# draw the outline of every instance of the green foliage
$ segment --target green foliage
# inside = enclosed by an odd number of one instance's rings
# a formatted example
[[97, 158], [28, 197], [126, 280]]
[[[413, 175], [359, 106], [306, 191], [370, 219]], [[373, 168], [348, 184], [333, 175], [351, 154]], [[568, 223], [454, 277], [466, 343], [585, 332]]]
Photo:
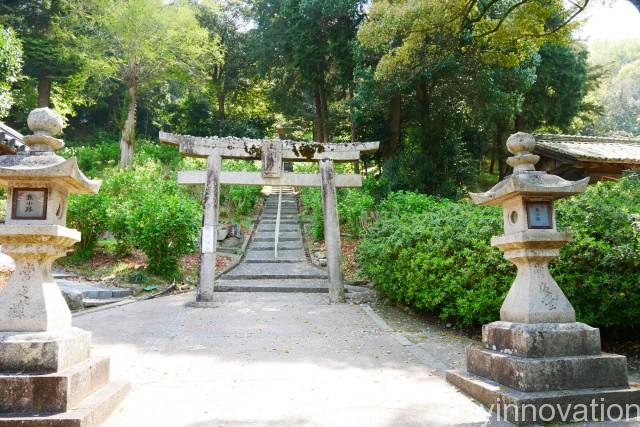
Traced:
[[178, 194], [169, 194], [165, 192], [155, 193], [136, 201], [136, 205], [131, 212], [131, 217], [135, 243], [148, 257], [148, 269], [150, 273], [166, 277], [175, 276], [178, 272], [178, 261], [181, 256], [194, 250], [199, 230], [201, 209], [197, 203]]
[[552, 273], [576, 309], [578, 319], [586, 323], [607, 328], [634, 328], [640, 320], [640, 289], [638, 285], [640, 277], [640, 177], [630, 177], [615, 183], [601, 183], [590, 186], [585, 194], [556, 203], [559, 227], [570, 230], [574, 236], [572, 242], [562, 249], [561, 255], [552, 265]]
[[[352, 237], [357, 238], [366, 230], [372, 217], [373, 211], [375, 207], [375, 200], [368, 190], [371, 186], [366, 184], [368, 180], [365, 180], [365, 184], [364, 188], [340, 188], [337, 190], [338, 206], [338, 213], [342, 231], [351, 234]], [[305, 188], [300, 191], [300, 196], [304, 209], [303, 213], [310, 220], [311, 224], [310, 230], [313, 238], [321, 241], [324, 237], [324, 217], [321, 192], [319, 188]]]
[[502, 219], [498, 208], [481, 209], [466, 202], [455, 202], [412, 193], [399, 192], [391, 194], [379, 207], [379, 218], [369, 229], [357, 249], [357, 261], [363, 273], [373, 281], [377, 289], [390, 298], [421, 310], [438, 314], [443, 319], [454, 319], [458, 325], [463, 326], [495, 320], [500, 306], [512, 280], [515, 268], [502, 258], [501, 252], [489, 245], [490, 238], [501, 231]]
[[[228, 218], [233, 219], [253, 213], [257, 202], [261, 197], [261, 186], [254, 186], [224, 185], [221, 188], [220, 202], [222, 215]], [[255, 172], [260, 170], [259, 166], [254, 162], [227, 160], [223, 160], [223, 170], [230, 171], [251, 171]]]
[[[190, 188], [178, 185], [176, 171], [182, 169], [196, 169], [205, 167], [202, 161], [183, 158], [174, 147], [142, 141], [130, 168], [119, 170], [115, 167], [119, 154], [119, 146], [113, 142], [100, 141], [92, 146], [73, 146], [62, 151], [65, 156], [77, 156], [80, 167], [91, 176], [103, 178], [103, 185], [98, 196], [73, 196], [70, 201], [69, 223], [83, 232], [83, 241], [75, 250], [84, 257], [91, 256], [97, 240], [106, 230], [113, 235], [115, 255], [122, 256], [130, 254], [134, 248], [139, 248], [148, 256], [148, 272], [171, 279], [179, 274], [177, 262], [181, 256], [194, 250], [196, 246], [201, 223], [201, 207], [202, 187]], [[225, 186], [221, 190], [221, 213], [223, 217], [237, 220], [252, 213], [261, 195], [261, 188], [256, 186]], [[256, 162], [224, 160], [223, 170], [240, 171], [245, 170], [256, 171], [260, 169]]]
[[597, 125], [600, 130], [610, 133], [623, 134], [640, 135], [640, 59], [623, 66], [613, 78], [609, 80], [605, 91], [601, 94], [600, 101], [604, 104], [605, 113]]
[[588, 86], [587, 82], [590, 77], [587, 62], [588, 53], [584, 47], [577, 45], [546, 44], [541, 47], [539, 54], [541, 59], [536, 71], [537, 77], [535, 83], [526, 95], [522, 114], [525, 121], [526, 130], [534, 130], [542, 126], [549, 128], [556, 128], [566, 133], [571, 122], [585, 106], [584, 100]]
[[121, 256], [129, 254], [135, 247], [140, 249], [148, 256], [148, 269], [150, 273], [170, 278], [178, 274], [178, 261], [181, 256], [192, 251], [196, 246], [201, 220], [201, 204], [198, 198], [193, 197], [177, 184], [175, 171], [182, 160], [175, 148], [146, 143], [142, 144], [130, 168], [118, 170], [113, 167], [118, 156], [118, 146], [113, 143], [102, 143], [92, 147], [80, 147], [69, 149], [65, 154], [77, 154], [81, 165], [94, 166], [88, 169], [104, 179], [100, 193], [95, 196], [75, 196], [70, 199], [69, 223], [83, 232], [83, 240], [76, 251], [86, 257], [92, 254], [97, 239], [107, 230], [115, 237], [115, 253]]
[[68, 209], [67, 213], [69, 226], [79, 230], [82, 236], [82, 240], [76, 245], [74, 255], [80, 258], [85, 258], [91, 256], [101, 235], [108, 230], [108, 217], [106, 214], [111, 201], [111, 196], [104, 191], [100, 191], [97, 195], [70, 195], [68, 202]]
[[270, 75], [270, 79], [277, 82], [277, 86], [271, 93], [278, 110], [296, 118], [312, 119], [308, 111], [313, 108], [313, 121], [315, 141], [328, 141], [329, 105], [332, 99], [343, 99], [346, 89], [352, 82], [353, 61], [352, 46], [359, 22], [363, 17], [362, 0], [283, 0], [271, 1], [253, 1], [252, 14], [257, 27], [253, 32], [257, 64]]
[[[455, 202], [412, 193], [393, 193], [379, 206], [378, 219], [368, 229], [357, 250], [357, 259], [362, 271], [384, 295], [399, 302], [453, 321], [460, 326], [469, 326], [493, 321], [499, 318], [499, 309], [515, 276], [515, 267], [503, 258], [499, 250], [490, 246], [490, 238], [503, 232], [501, 208], [475, 206], [467, 202]], [[640, 259], [640, 178], [627, 178], [615, 183], [602, 183], [589, 187], [586, 193], [557, 203], [558, 227], [573, 232], [573, 240], [562, 249], [561, 256], [552, 263], [552, 273], [576, 310], [578, 320], [599, 327], [626, 329], [638, 324], [640, 317], [640, 290], [638, 286]]]
[[317, 240], [322, 240], [324, 237], [324, 227], [322, 202], [320, 189], [316, 188], [305, 188], [300, 191], [300, 198], [304, 209], [303, 214], [310, 219], [310, 229], [312, 237]]
[[5, 28], [0, 24], [0, 119], [5, 116], [12, 104], [13, 100], [10, 91], [12, 84], [17, 81], [22, 66], [23, 58], [22, 46], [16, 35], [14, 30], [10, 28]]

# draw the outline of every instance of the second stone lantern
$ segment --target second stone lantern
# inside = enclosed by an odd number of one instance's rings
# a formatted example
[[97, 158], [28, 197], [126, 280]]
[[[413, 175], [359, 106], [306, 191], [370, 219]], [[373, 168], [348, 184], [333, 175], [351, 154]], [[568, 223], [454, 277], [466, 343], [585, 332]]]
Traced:
[[[576, 321], [574, 309], [549, 272], [549, 262], [559, 255], [561, 247], [571, 239], [569, 233], [557, 230], [554, 200], [586, 191], [589, 179], [574, 182], [534, 169], [539, 157], [533, 154], [535, 139], [531, 134], [517, 133], [508, 138], [507, 148], [514, 156], [507, 160], [514, 172], [486, 193], [469, 194], [474, 202], [481, 205], [502, 205], [505, 235], [493, 237], [490, 243], [504, 251], [504, 257], [517, 265], [517, 275], [500, 310], [500, 320], [483, 326], [482, 339], [484, 349], [467, 349], [467, 372], [447, 371], [448, 380], [476, 399], [494, 410], [505, 419], [520, 424], [560, 421], [583, 421], [600, 418], [602, 414], [617, 416], [610, 408], [624, 410], [640, 403], [640, 389], [628, 385], [626, 357], [602, 353], [599, 329]], [[595, 402], [600, 406], [597, 411], [583, 411]]]

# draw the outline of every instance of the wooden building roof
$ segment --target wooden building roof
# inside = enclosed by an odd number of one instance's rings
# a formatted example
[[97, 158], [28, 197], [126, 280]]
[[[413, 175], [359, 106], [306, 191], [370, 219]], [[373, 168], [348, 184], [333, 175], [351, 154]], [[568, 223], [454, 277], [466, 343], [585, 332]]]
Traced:
[[615, 163], [625, 163], [640, 164], [640, 139], [599, 137], [545, 134], [536, 135], [536, 154], [554, 154], [558, 156], [565, 157], [580, 161]]
[[640, 168], [640, 139], [547, 134], [537, 134], [536, 139], [536, 145], [534, 153], [541, 156], [538, 168], [564, 177], [568, 179], [577, 179], [589, 176], [595, 182], [604, 179], [618, 179], [624, 170]]
[[18, 132], [0, 121], [0, 154], [14, 154], [25, 151], [27, 147], [26, 146], [23, 141], [23, 135]]

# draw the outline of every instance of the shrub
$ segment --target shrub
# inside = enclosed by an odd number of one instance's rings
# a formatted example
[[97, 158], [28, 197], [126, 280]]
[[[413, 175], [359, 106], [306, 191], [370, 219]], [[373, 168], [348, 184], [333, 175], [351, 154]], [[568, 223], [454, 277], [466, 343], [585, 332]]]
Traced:
[[[221, 214], [229, 218], [236, 216], [245, 216], [251, 214], [254, 210], [257, 203], [261, 198], [261, 186], [222, 185], [220, 198]], [[255, 162], [243, 161], [225, 160], [223, 163], [223, 170], [230, 171], [259, 171], [260, 169]]]
[[[503, 232], [501, 208], [475, 206], [467, 202], [455, 202], [412, 193], [392, 193], [379, 207], [378, 219], [367, 231], [357, 250], [357, 260], [363, 273], [370, 278], [378, 289], [389, 298], [453, 321], [460, 327], [493, 321], [499, 319], [499, 309], [515, 276], [516, 268], [503, 258], [499, 250], [490, 246], [490, 237]], [[552, 263], [552, 273], [576, 310], [578, 320], [600, 327], [627, 328], [637, 325], [640, 320], [640, 238], [640, 179], [627, 178], [615, 183], [603, 183], [590, 186], [586, 193], [557, 203], [558, 227], [573, 232], [573, 240], [562, 249], [560, 257]]]
[[148, 257], [148, 272], [169, 278], [178, 274], [178, 261], [181, 256], [194, 250], [198, 236], [200, 225], [200, 205], [178, 194], [155, 193], [147, 197], [141, 198], [131, 213], [134, 232], [134, 240], [137, 245]]
[[[375, 199], [368, 192], [365, 188], [339, 188], [337, 192], [338, 204], [338, 211], [341, 229], [349, 233], [354, 237], [359, 237], [369, 224], [375, 205]], [[322, 206], [322, 201], [321, 190], [318, 188], [306, 188], [301, 191], [301, 200], [304, 207], [304, 211], [311, 223], [311, 233], [314, 238], [319, 240], [323, 239], [324, 233], [324, 214]]]
[[577, 317], [586, 323], [608, 328], [633, 328], [640, 320], [640, 222], [640, 178], [625, 178], [616, 183], [600, 183], [589, 187], [585, 194], [561, 201], [557, 205], [558, 222], [560, 227], [570, 230], [574, 236], [572, 242], [563, 248], [560, 256], [552, 265], [552, 273], [567, 295], [576, 310]]
[[83, 240], [79, 252], [84, 256], [91, 256], [97, 239], [106, 229], [112, 233], [116, 242], [116, 254], [121, 255], [129, 254], [134, 247], [138, 247], [147, 255], [149, 262], [149, 272], [170, 278], [178, 273], [178, 259], [183, 255], [193, 250], [198, 236], [201, 219], [201, 204], [178, 185], [174, 170], [148, 156], [142, 151], [140, 157], [136, 158], [132, 166], [122, 170], [109, 169], [104, 171], [104, 179], [102, 188], [98, 196], [91, 195], [74, 198], [69, 210], [69, 224], [83, 231]]
[[70, 195], [68, 202], [68, 222], [70, 227], [78, 229], [81, 233], [82, 237], [82, 241], [75, 245], [75, 250], [74, 255], [83, 258], [91, 256], [100, 237], [108, 228], [108, 222], [106, 213], [111, 199], [109, 194], [101, 190], [97, 195]]
[[502, 218], [498, 209], [492, 208], [481, 209], [468, 203], [437, 199], [419, 194], [402, 192], [392, 194], [380, 205], [379, 218], [369, 229], [357, 249], [357, 261], [364, 274], [372, 280], [377, 288], [387, 297], [418, 309], [438, 314], [444, 319], [453, 318], [460, 327], [494, 320], [504, 297], [513, 278], [515, 267], [503, 259], [500, 251], [488, 245], [490, 237], [501, 232]]

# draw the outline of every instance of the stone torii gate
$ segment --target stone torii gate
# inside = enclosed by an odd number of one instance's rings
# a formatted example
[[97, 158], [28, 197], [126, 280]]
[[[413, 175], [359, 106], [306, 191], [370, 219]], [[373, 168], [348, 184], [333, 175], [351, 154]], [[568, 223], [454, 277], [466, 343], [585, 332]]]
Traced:
[[[336, 187], [362, 187], [362, 176], [355, 174], [335, 174], [334, 162], [352, 162], [360, 159], [361, 154], [378, 150], [379, 142], [351, 143], [309, 143], [286, 140], [263, 140], [229, 137], [197, 137], [160, 132], [160, 142], [178, 146], [181, 154], [193, 157], [204, 157], [208, 158], [206, 171], [180, 171], [178, 177], [179, 184], [205, 184], [203, 225], [201, 236], [201, 260], [197, 296], [197, 302], [213, 302], [219, 205], [220, 184], [275, 186], [321, 187], [329, 284], [330, 302], [344, 302], [344, 289], [341, 270], [341, 246], [336, 194]], [[229, 172], [220, 170], [222, 158], [262, 161], [262, 172]], [[308, 162], [315, 161], [319, 163], [319, 174], [300, 174], [283, 172], [283, 160]]]

